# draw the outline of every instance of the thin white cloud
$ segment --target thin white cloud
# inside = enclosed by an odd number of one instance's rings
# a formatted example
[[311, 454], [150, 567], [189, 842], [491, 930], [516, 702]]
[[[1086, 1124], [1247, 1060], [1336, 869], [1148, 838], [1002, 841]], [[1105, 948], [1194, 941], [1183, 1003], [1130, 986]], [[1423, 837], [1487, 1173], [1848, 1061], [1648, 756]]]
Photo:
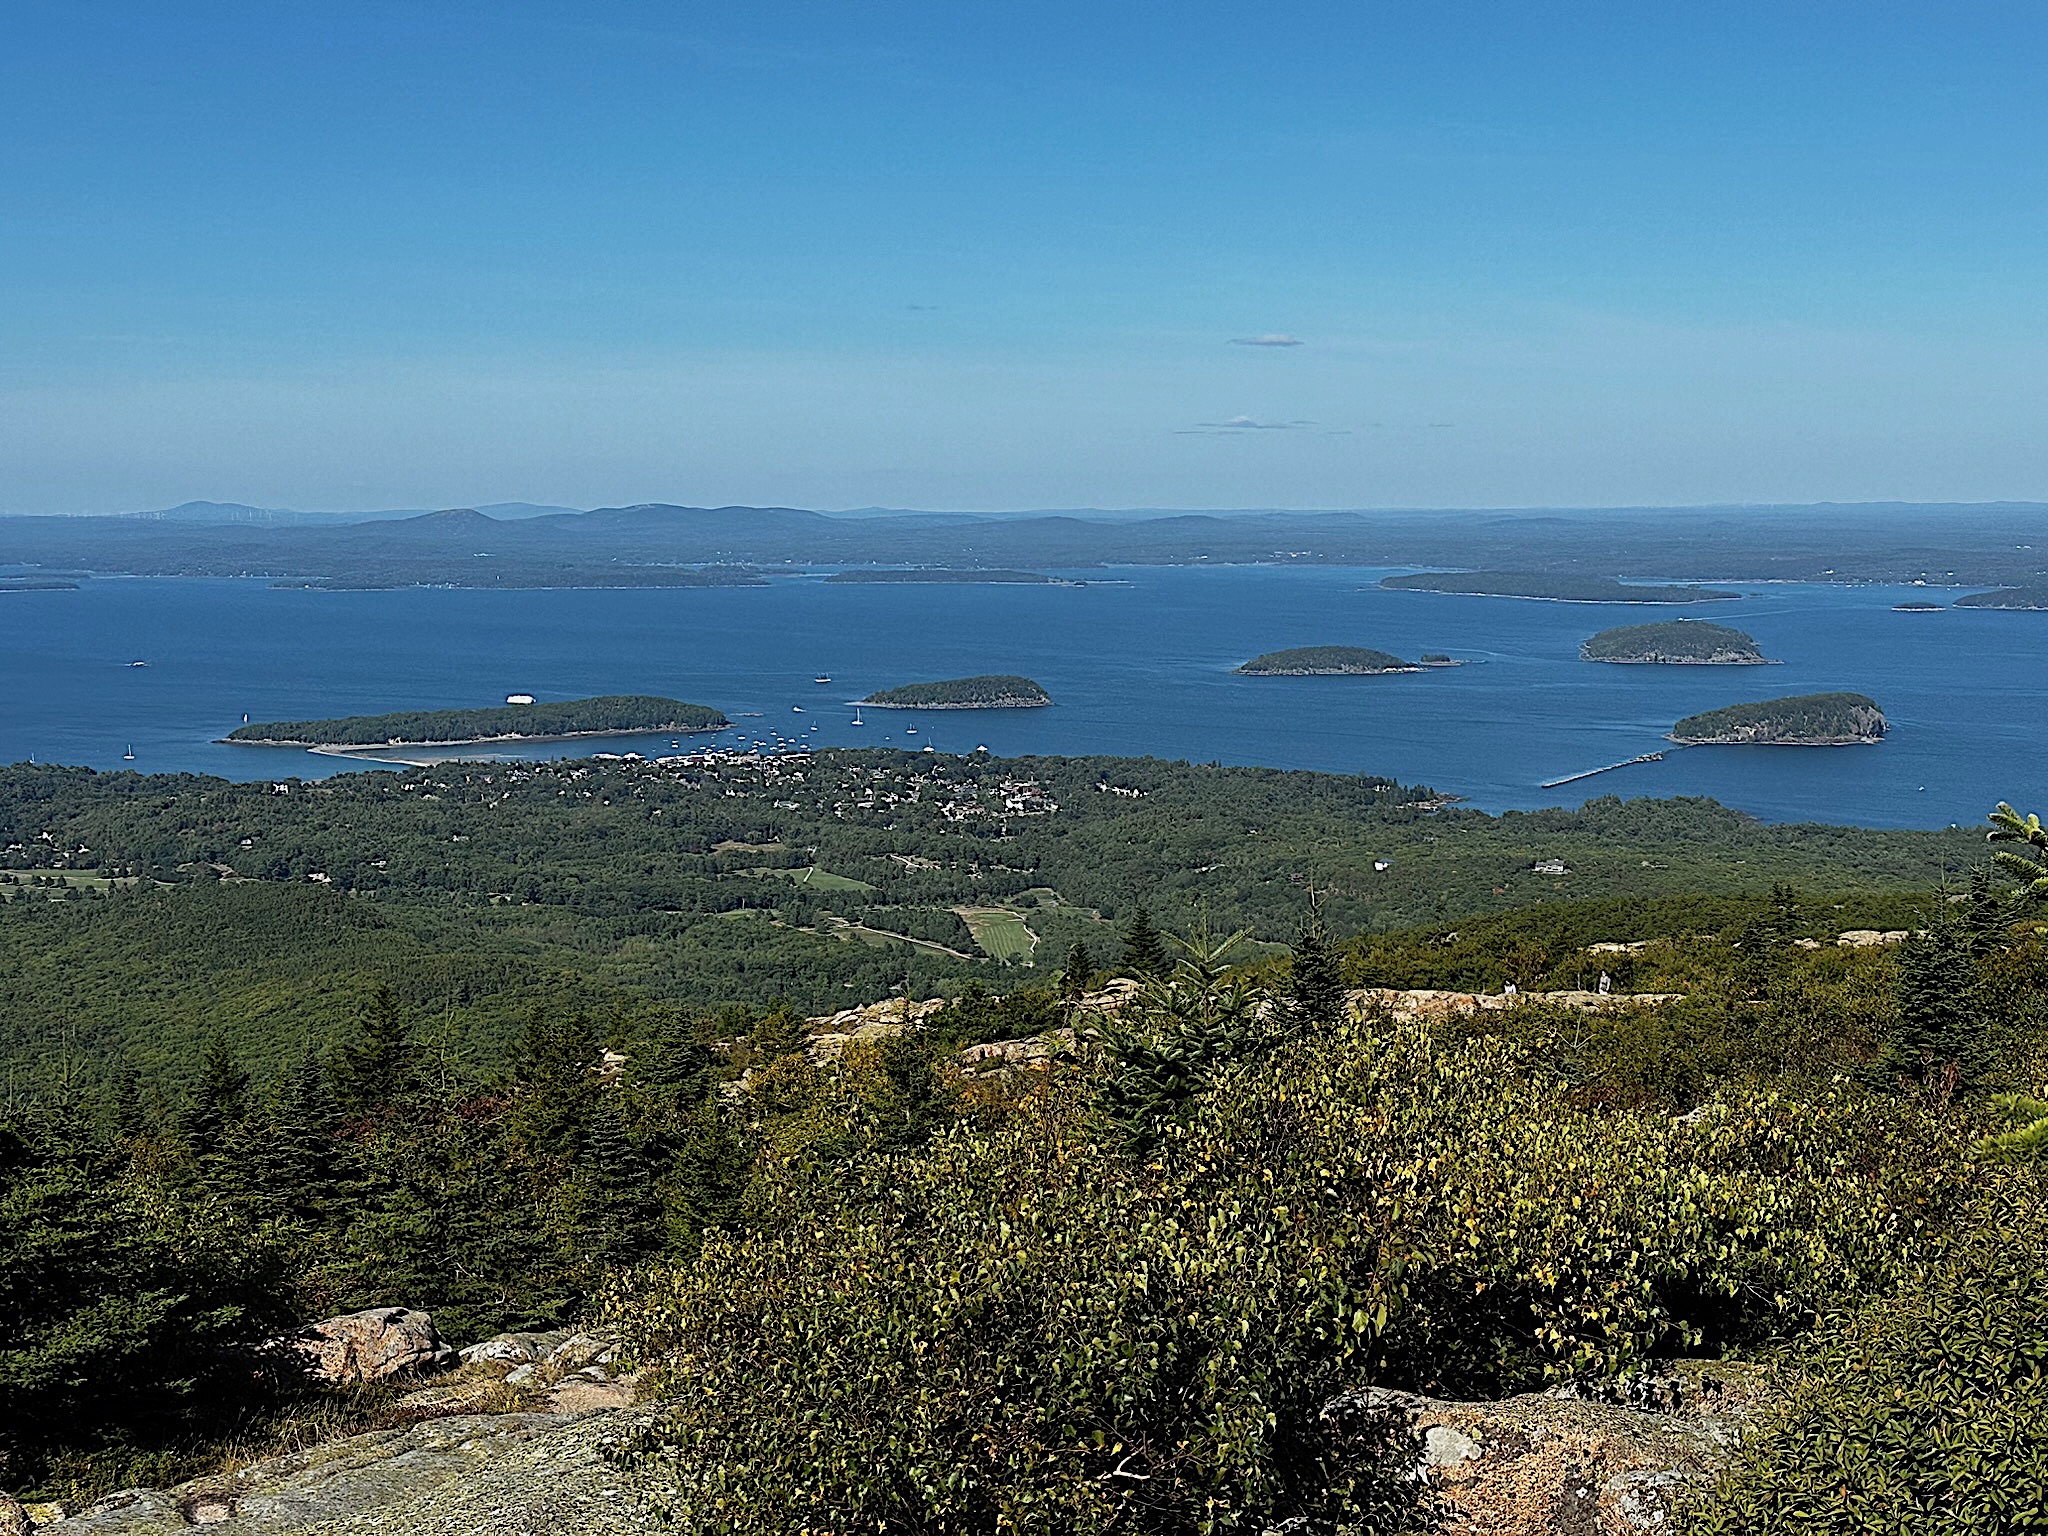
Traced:
[[1230, 338], [1229, 344], [1235, 345], [1268, 348], [1289, 348], [1305, 345], [1298, 337], [1285, 333], [1267, 333], [1255, 336]]

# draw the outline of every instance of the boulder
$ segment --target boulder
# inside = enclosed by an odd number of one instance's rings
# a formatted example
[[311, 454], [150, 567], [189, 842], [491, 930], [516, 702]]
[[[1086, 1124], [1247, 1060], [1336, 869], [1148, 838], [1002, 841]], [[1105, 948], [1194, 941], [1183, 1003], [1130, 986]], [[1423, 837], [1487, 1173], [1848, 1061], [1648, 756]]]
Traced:
[[5, 1492], [0, 1492], [0, 1536], [25, 1536], [31, 1529], [28, 1516], [20, 1504]]
[[1756, 1367], [1685, 1362], [1586, 1388], [1525, 1395], [1489, 1403], [1454, 1402], [1380, 1387], [1349, 1393], [1325, 1406], [1321, 1418], [1353, 1444], [1406, 1446], [1412, 1476], [1429, 1487], [1444, 1536], [1633, 1536], [1665, 1529], [1675, 1497], [1719, 1468], [1742, 1423], [1772, 1396], [1768, 1375]]
[[459, 1350], [460, 1359], [466, 1363], [489, 1362], [505, 1362], [515, 1366], [543, 1359], [572, 1336], [566, 1329], [502, 1334]]
[[457, 1352], [440, 1339], [429, 1314], [400, 1307], [368, 1309], [312, 1324], [293, 1340], [291, 1345], [306, 1357], [313, 1378], [331, 1384], [356, 1383], [421, 1372], [451, 1369], [460, 1362]]

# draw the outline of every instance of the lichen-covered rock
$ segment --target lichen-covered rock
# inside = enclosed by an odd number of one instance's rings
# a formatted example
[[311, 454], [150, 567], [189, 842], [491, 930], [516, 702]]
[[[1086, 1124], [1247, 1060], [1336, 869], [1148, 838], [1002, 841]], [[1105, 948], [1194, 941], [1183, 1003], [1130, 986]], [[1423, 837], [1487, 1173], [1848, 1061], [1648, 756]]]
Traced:
[[25, 1536], [31, 1528], [28, 1517], [21, 1504], [5, 1493], [0, 1491], [0, 1536]]
[[1325, 1406], [1323, 1421], [1354, 1442], [1408, 1446], [1414, 1477], [1430, 1485], [1444, 1536], [1632, 1536], [1664, 1530], [1675, 1495], [1712, 1474], [1722, 1463], [1741, 1423], [1771, 1396], [1767, 1375], [1755, 1367], [1687, 1363], [1586, 1388], [1520, 1396], [1493, 1403], [1453, 1402], [1378, 1387], [1348, 1394]]
[[503, 1361], [515, 1366], [543, 1359], [573, 1336], [568, 1330], [553, 1330], [502, 1334], [459, 1350], [460, 1358], [467, 1363]]
[[357, 1383], [425, 1371], [451, 1369], [460, 1362], [456, 1351], [441, 1340], [429, 1314], [400, 1307], [384, 1307], [335, 1317], [310, 1325], [290, 1343], [306, 1357], [310, 1374], [317, 1380], [334, 1384]]
[[54, 1528], [62, 1536], [159, 1536], [204, 1525], [223, 1536], [529, 1536], [567, 1532], [600, 1536], [655, 1528], [633, 1486], [604, 1461], [604, 1451], [627, 1432], [618, 1414], [573, 1415], [556, 1413], [453, 1417], [361, 1435], [161, 1491], [135, 1490], [115, 1496]]

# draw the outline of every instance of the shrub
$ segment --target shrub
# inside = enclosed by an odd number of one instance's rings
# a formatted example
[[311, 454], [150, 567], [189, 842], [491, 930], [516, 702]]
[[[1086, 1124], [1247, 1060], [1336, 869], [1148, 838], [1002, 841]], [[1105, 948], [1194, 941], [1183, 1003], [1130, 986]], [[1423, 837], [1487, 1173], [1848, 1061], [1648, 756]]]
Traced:
[[672, 1398], [637, 1454], [672, 1459], [682, 1523], [738, 1531], [1242, 1532], [1299, 1514], [1355, 1530], [1387, 1528], [1416, 1490], [1366, 1450], [1331, 1441], [1316, 1415], [1334, 1394], [1371, 1381], [1480, 1394], [1617, 1369], [1653, 1350], [1783, 1337], [1856, 1288], [1894, 1281], [1961, 1197], [1962, 1149], [1925, 1113], [1840, 1083], [1808, 1097], [1758, 1093], [1713, 1100], [1682, 1122], [1650, 1111], [1589, 1112], [1562, 1081], [1511, 1041], [1433, 1039], [1427, 1031], [1370, 1019], [1308, 1036], [1268, 1038], [1216, 1067], [1203, 1089], [1135, 1142], [1095, 1106], [1111, 1066], [1049, 1079], [1011, 1115], [945, 1127], [920, 1151], [859, 1154], [833, 1166], [794, 1156], [768, 1171], [774, 1193], [751, 1234], [711, 1238], [698, 1265], [645, 1272], [613, 1294], [612, 1309]]
[[2048, 1293], [2041, 1285], [2040, 1255], [2048, 1237], [2048, 1200], [2030, 1174], [2004, 1174], [1969, 1237], [1920, 1281], [1866, 1305], [1817, 1335], [1806, 1355], [1807, 1378], [1777, 1415], [1750, 1433], [1729, 1471], [1680, 1523], [1689, 1536], [1869, 1536], [1939, 1531], [1945, 1536], [1989, 1536], [2048, 1530]]

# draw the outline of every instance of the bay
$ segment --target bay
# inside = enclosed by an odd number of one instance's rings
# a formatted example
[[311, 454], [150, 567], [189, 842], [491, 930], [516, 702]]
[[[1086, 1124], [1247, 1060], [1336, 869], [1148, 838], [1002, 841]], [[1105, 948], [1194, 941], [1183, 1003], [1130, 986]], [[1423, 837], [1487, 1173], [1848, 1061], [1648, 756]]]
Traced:
[[[216, 739], [241, 722], [498, 704], [515, 691], [550, 699], [647, 692], [718, 706], [736, 721], [732, 732], [680, 739], [684, 750], [755, 743], [1152, 756], [1385, 775], [1450, 791], [1489, 811], [1578, 804], [1593, 795], [1708, 795], [1763, 818], [1909, 827], [1976, 824], [1997, 800], [2048, 807], [2048, 727], [2034, 682], [2048, 662], [2048, 615], [1967, 610], [1905, 615], [1891, 605], [1930, 597], [1927, 588], [1719, 583], [1744, 597], [1677, 608], [1543, 602], [1378, 590], [1379, 570], [1324, 567], [1152, 567], [1073, 573], [1083, 586], [832, 584], [808, 576], [734, 589], [330, 592], [273, 589], [265, 580], [93, 579], [75, 591], [0, 593], [0, 758], [269, 779], [365, 770], [361, 763], [294, 750], [222, 746]], [[1837, 689], [1869, 693], [1885, 707], [1892, 735], [1877, 747], [1697, 748], [1548, 791], [1542, 781], [1667, 747], [1661, 736], [1679, 716], [1746, 700]], [[1686, 614], [1748, 629], [1781, 665], [1765, 668], [1618, 667], [1578, 661], [1578, 644], [1596, 629]], [[989, 672], [1023, 673], [1046, 685], [1057, 705], [1034, 711], [864, 712], [856, 728], [851, 700], [893, 684]], [[1469, 663], [1454, 669], [1372, 678], [1242, 678], [1230, 669], [1261, 651], [1315, 644], [1364, 645], [1409, 657], [1440, 650]], [[521, 757], [673, 749], [665, 736], [512, 748]]]

